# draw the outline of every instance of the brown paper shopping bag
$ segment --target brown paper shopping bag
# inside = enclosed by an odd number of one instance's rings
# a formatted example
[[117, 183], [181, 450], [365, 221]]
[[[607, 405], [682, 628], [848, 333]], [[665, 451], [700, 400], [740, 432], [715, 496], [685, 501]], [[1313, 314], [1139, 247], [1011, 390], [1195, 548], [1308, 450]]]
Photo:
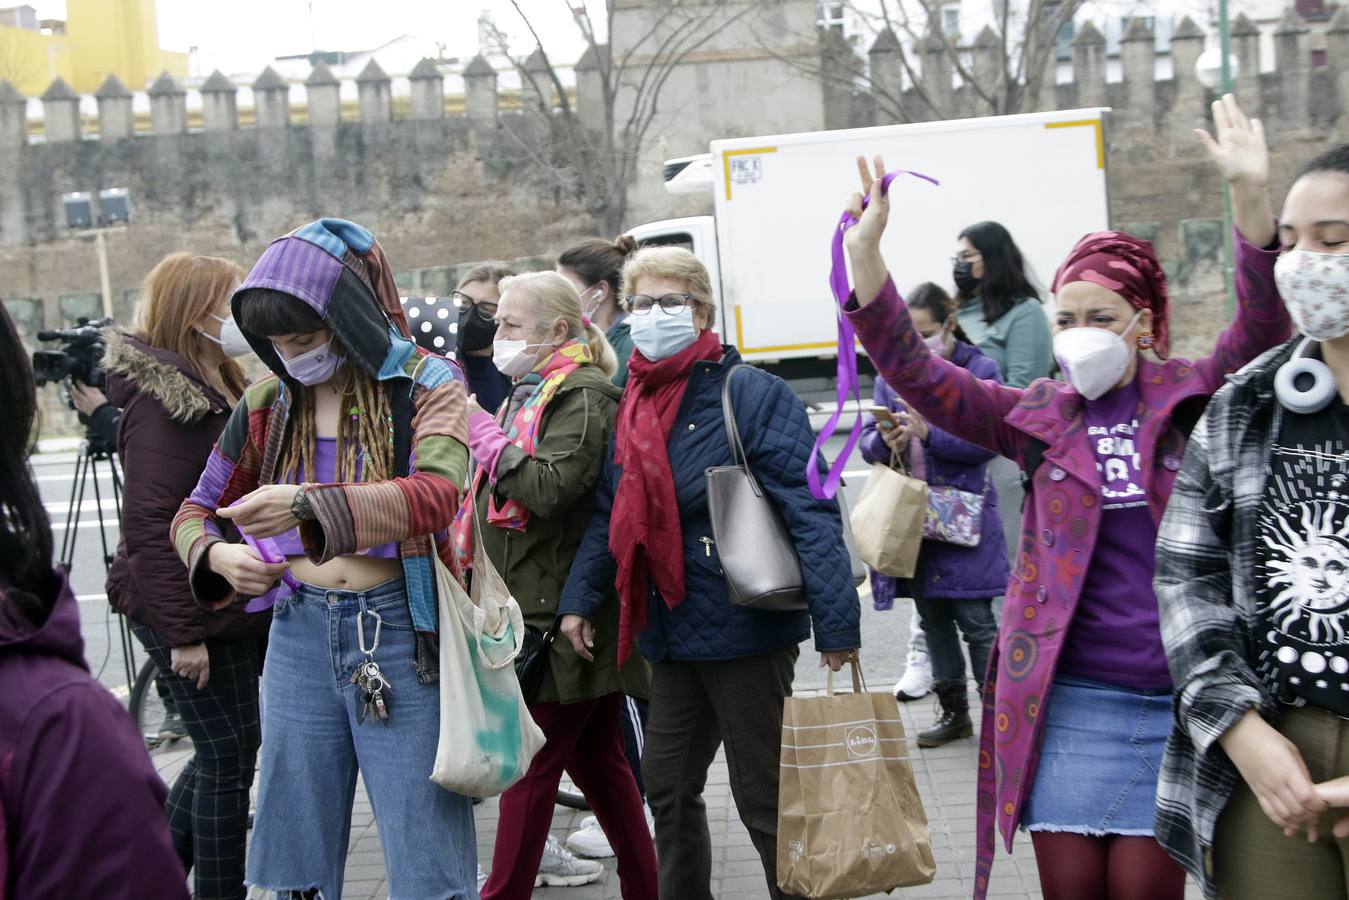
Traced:
[[851, 527], [858, 554], [867, 565], [884, 575], [905, 578], [914, 576], [923, 536], [923, 525], [927, 514], [928, 488], [924, 481], [910, 476], [896, 468], [876, 463], [872, 469], [858, 501], [851, 514]]
[[925, 812], [916, 787], [896, 700], [891, 694], [863, 692], [857, 662], [853, 663], [854, 693], [834, 693], [831, 672], [827, 696], [811, 698], [788, 697], [785, 702], [780, 775], [778, 837], [778, 885], [784, 892], [810, 898], [850, 898], [933, 881], [936, 870]]

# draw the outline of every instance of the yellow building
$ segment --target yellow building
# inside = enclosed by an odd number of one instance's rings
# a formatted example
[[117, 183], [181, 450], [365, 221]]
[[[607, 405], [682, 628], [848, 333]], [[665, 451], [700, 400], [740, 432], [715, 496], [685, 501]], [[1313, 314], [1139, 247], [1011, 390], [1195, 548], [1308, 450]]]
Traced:
[[38, 23], [29, 6], [0, 11], [0, 79], [10, 81], [25, 96], [39, 96], [57, 76], [63, 78], [79, 93], [94, 93], [110, 73], [115, 75], [132, 91], [144, 90], [165, 69], [181, 80], [188, 74], [188, 54], [161, 50], [158, 38], [156, 0], [67, 0], [67, 21]]

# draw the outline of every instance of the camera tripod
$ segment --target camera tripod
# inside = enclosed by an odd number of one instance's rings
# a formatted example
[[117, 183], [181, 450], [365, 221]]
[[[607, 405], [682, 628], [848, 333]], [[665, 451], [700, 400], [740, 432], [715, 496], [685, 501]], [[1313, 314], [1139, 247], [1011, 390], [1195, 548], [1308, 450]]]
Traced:
[[[115, 448], [87, 432], [78, 450], [70, 498], [67, 508], [59, 561], [62, 571], [69, 575], [73, 566], [81, 517], [87, 488], [92, 480], [94, 504], [105, 572], [110, 568], [116, 551], [116, 545], [111, 543], [106, 523], [104, 491], [100, 484], [100, 469], [105, 466], [110, 478], [112, 510], [120, 528], [122, 487], [121, 472], [115, 456]], [[134, 684], [136, 673], [134, 654], [135, 643], [127, 617], [119, 615], [119, 631], [128, 686]]]

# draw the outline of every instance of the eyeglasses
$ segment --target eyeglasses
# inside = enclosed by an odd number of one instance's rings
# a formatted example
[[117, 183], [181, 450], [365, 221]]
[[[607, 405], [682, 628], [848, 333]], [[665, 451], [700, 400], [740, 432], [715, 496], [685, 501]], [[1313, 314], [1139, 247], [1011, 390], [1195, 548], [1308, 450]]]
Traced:
[[953, 266], [963, 262], [967, 262], [971, 263], [981, 259], [981, 254], [977, 251], [970, 251], [966, 250], [958, 253], [952, 256], [950, 261]]
[[633, 294], [624, 298], [624, 306], [630, 314], [639, 316], [648, 314], [656, 305], [666, 314], [673, 315], [683, 308], [694, 302], [694, 297], [687, 293], [672, 293], [657, 297], [641, 294]]
[[459, 307], [471, 306], [479, 317], [486, 322], [493, 322], [499, 308], [497, 302], [485, 302], [479, 301], [461, 291], [456, 290], [451, 292], [451, 296]]

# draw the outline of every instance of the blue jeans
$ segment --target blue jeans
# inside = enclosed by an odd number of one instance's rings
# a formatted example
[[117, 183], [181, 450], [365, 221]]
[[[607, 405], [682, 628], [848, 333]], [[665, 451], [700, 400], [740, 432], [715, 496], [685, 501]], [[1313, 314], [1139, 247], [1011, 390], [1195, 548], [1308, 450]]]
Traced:
[[[358, 769], [369, 795], [382, 844], [391, 900], [476, 900], [476, 836], [470, 799], [444, 790], [429, 780], [436, 754], [439, 726], [438, 684], [418, 684], [413, 667], [414, 633], [401, 578], [360, 593], [307, 586], [276, 605], [262, 680], [262, 748], [257, 816], [247, 867], [248, 884], [279, 892], [318, 888], [324, 900], [340, 899]], [[391, 684], [388, 725], [368, 717], [363, 725], [356, 722], [357, 690], [350, 676], [363, 657], [358, 644], [358, 612], [376, 611], [383, 621], [375, 658]], [[367, 647], [374, 638], [374, 623], [367, 615], [364, 628]]]

